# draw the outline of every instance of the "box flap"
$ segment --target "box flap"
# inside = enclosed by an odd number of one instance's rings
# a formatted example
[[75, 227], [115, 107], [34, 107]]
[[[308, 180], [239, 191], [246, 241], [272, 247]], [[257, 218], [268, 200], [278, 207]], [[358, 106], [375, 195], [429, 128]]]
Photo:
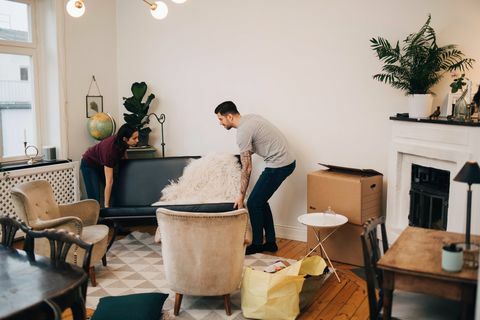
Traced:
[[344, 167], [319, 163], [318, 164], [328, 168], [330, 170], [328, 171], [345, 173], [358, 175], [360, 176], [369, 177], [378, 175], [382, 175], [382, 174], [372, 169], [361, 169]]

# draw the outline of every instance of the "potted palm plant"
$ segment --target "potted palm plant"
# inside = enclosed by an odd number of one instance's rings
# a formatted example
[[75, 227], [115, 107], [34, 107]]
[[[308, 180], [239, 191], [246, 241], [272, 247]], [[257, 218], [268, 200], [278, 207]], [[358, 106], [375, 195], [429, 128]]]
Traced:
[[401, 48], [398, 40], [395, 46], [392, 46], [388, 40], [380, 37], [370, 39], [371, 47], [376, 53], [378, 58], [384, 63], [382, 69], [383, 73], [376, 74], [372, 77], [378, 81], [386, 83], [405, 92], [409, 97], [409, 116], [412, 118], [419, 118], [426, 117], [430, 114], [433, 98], [431, 88], [438, 83], [445, 73], [457, 70], [463, 71], [470, 69], [475, 60], [470, 58], [465, 58], [464, 54], [453, 44], [442, 46], [437, 45], [435, 30], [430, 26], [431, 16], [429, 15], [427, 20], [418, 32], [410, 34], [403, 42], [403, 46]]
[[131, 87], [132, 96], [127, 98], [123, 97], [124, 103], [125, 108], [132, 113], [125, 113], [123, 114], [125, 122], [138, 129], [139, 131], [139, 141], [138, 146], [143, 146], [148, 145], [148, 139], [151, 129], [145, 125], [149, 124], [148, 116], [148, 112], [150, 104], [155, 97], [155, 94], [150, 94], [147, 98], [145, 102], [142, 102], [147, 90], [147, 86], [145, 82], [134, 82]]

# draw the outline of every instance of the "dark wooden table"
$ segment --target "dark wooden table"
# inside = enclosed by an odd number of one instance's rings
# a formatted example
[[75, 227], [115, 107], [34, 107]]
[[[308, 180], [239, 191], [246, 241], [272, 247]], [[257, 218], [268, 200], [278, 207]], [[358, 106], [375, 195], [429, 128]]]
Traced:
[[[463, 268], [460, 272], [454, 273], [443, 271], [441, 267], [441, 252], [443, 243], [464, 242], [465, 235], [461, 234], [443, 231], [411, 227], [407, 227], [383, 257], [379, 260], [378, 265], [384, 272], [383, 286], [384, 292], [383, 308], [384, 307], [383, 319], [391, 319], [392, 302], [392, 294], [394, 289], [434, 295], [449, 299], [461, 301], [462, 308], [461, 313], [461, 319], [473, 319], [475, 305], [478, 270]], [[480, 236], [472, 236], [472, 242], [480, 243]]]
[[81, 286], [85, 284], [88, 278], [84, 270], [76, 266], [65, 263], [52, 264], [49, 258], [36, 255], [34, 260], [29, 259], [25, 252], [20, 250], [10, 249], [0, 246], [0, 319], [13, 319], [22, 318], [22, 315], [28, 314], [28, 319], [35, 319], [35, 309], [39, 307], [45, 299], [50, 299], [59, 305], [61, 309], [71, 307], [74, 319], [85, 319], [86, 314], [84, 297], [82, 295]]

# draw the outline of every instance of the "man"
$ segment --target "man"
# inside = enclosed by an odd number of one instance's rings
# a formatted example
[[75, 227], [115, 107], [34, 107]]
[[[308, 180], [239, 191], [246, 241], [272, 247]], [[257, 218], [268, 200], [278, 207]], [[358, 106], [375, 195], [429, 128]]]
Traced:
[[[234, 208], [243, 208], [246, 192], [249, 184], [252, 167], [251, 155], [255, 153], [264, 158], [267, 166], [260, 176], [249, 197], [247, 203], [252, 227], [253, 239], [252, 244], [247, 247], [246, 254], [252, 254], [265, 251], [274, 252], [278, 250], [276, 243], [275, 233], [272, 213], [268, 201], [281, 184], [295, 169], [295, 161], [293, 153], [289, 151], [286, 139], [278, 129], [268, 121], [260, 116], [252, 114], [241, 116], [233, 102], [227, 100], [216, 107], [215, 112], [221, 125], [228, 129], [237, 128], [237, 144], [239, 148], [242, 166], [240, 193], [234, 204]], [[263, 243], [263, 230], [265, 230], [266, 243]]]

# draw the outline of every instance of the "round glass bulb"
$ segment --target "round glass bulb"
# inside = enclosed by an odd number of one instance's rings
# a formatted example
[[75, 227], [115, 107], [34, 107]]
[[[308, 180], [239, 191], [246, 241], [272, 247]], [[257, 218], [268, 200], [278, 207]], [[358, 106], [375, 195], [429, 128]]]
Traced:
[[153, 11], [151, 8], [151, 13], [154, 18], [157, 19], [165, 19], [168, 14], [168, 8], [166, 4], [164, 2], [160, 1], [155, 1], [156, 7]]
[[66, 9], [69, 15], [76, 18], [79, 17], [81, 17], [85, 12], [85, 6], [83, 2], [84, 1], [74, 0], [69, 0], [66, 6]]
[[185, 0], [172, 0], [172, 2], [179, 4], [185, 3], [187, 1]]

